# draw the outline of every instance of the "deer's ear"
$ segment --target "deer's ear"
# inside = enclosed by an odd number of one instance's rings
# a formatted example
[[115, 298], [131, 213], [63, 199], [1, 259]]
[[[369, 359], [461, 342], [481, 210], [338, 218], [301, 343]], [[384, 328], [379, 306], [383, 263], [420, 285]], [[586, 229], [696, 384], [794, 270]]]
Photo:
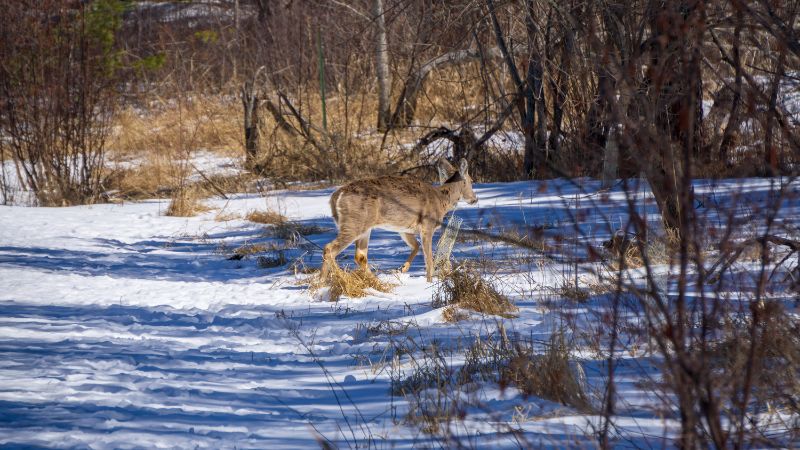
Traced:
[[463, 176], [467, 176], [468, 174], [468, 163], [466, 159], [465, 158], [461, 158], [459, 166], [459, 171]]
[[440, 158], [436, 165], [439, 176], [440, 182], [443, 184], [450, 176], [455, 170], [445, 158]]
[[447, 170], [441, 165], [437, 163], [437, 168], [439, 179], [440, 184], [444, 184], [447, 180], [449, 178], [449, 174]]

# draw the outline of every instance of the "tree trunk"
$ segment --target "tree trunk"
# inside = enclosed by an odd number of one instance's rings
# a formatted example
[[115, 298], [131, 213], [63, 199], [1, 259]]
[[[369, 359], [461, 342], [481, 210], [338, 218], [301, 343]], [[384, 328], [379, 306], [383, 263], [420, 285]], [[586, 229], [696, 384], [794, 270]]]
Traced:
[[378, 118], [377, 127], [379, 131], [385, 131], [389, 129], [391, 125], [390, 100], [390, 92], [388, 48], [383, 0], [373, 0], [373, 13], [377, 29], [376, 34], [376, 70], [378, 86]]
[[423, 64], [408, 77], [396, 107], [397, 111], [395, 120], [392, 126], [405, 127], [410, 126], [414, 119], [418, 96], [422, 91], [426, 78], [434, 71], [443, 68], [467, 63], [474, 60], [481, 60], [481, 58], [492, 57], [496, 58], [502, 56], [498, 48], [488, 49], [483, 55], [478, 49], [465, 49], [452, 51], [436, 57]]
[[735, 74], [733, 92], [733, 98], [727, 123], [723, 133], [718, 152], [720, 162], [729, 166], [729, 152], [733, 145], [734, 135], [738, 130], [740, 125], [740, 112], [742, 85], [741, 45], [741, 41], [740, 37], [743, 26], [743, 15], [742, 8], [736, 8], [736, 22], [733, 39], [732, 50]]
[[558, 154], [561, 144], [562, 124], [563, 120], [564, 106], [566, 102], [568, 89], [568, 78], [567, 74], [571, 71], [572, 54], [574, 50], [574, 31], [571, 27], [564, 31], [563, 41], [561, 47], [560, 64], [560, 68], [557, 79], [552, 82], [553, 102], [553, 112], [552, 127], [549, 139], [549, 150], [555, 154]]
[[259, 115], [258, 110], [260, 101], [251, 82], [246, 82], [241, 90], [241, 97], [243, 106], [245, 144], [245, 151], [246, 155], [245, 166], [248, 170], [257, 170], [259, 153], [260, 153], [259, 132]]
[[652, 132], [653, 143], [662, 150], [651, 150], [651, 157], [643, 159], [644, 169], [661, 212], [665, 226], [681, 233], [687, 231], [683, 225], [689, 223], [692, 212], [691, 187], [690, 183], [692, 158], [698, 156], [702, 147], [702, 86], [699, 49], [705, 29], [703, 6], [696, 1], [686, 0], [679, 2], [666, 2], [654, 9], [650, 18], [654, 34], [650, 72], [646, 81], [652, 93], [650, 104], [653, 108], [655, 128]]
[[528, 104], [528, 114], [534, 121], [535, 128], [534, 143], [535, 154], [532, 159], [535, 163], [536, 176], [544, 176], [547, 171], [547, 112], [544, 89], [542, 60], [536, 44], [536, 36], [538, 32], [538, 28], [533, 18], [533, 0], [527, 0], [527, 8], [525, 21], [529, 56], [527, 75], [527, 82], [529, 92], [526, 96]]
[[778, 173], [778, 159], [777, 148], [774, 141], [774, 118], [780, 87], [780, 81], [783, 77], [785, 54], [783, 50], [778, 57], [777, 65], [774, 78], [771, 83], [769, 98], [769, 108], [766, 114], [766, 122], [764, 128], [765, 130], [764, 135], [765, 175], [770, 176], [776, 176]]
[[606, 139], [603, 157], [602, 188], [610, 188], [614, 183], [616, 181], [618, 170], [619, 148], [616, 133], [613, 129], [609, 133], [608, 138]]

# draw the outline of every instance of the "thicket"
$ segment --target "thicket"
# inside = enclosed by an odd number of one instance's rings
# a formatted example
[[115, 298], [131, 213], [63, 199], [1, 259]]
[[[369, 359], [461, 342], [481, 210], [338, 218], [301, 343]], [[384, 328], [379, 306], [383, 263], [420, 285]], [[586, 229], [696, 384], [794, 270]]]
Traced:
[[[11, 160], [23, 186], [34, 192], [39, 204], [47, 206], [73, 205], [96, 201], [101, 196], [106, 143], [118, 101], [116, 72], [121, 63], [121, 57], [115, 45], [116, 34], [122, 24], [123, 3], [111, 0], [72, 3], [49, 1], [11, 2], [0, 8], [0, 93], [0, 161]], [[3, 171], [3, 189], [7, 194], [5, 165]]]

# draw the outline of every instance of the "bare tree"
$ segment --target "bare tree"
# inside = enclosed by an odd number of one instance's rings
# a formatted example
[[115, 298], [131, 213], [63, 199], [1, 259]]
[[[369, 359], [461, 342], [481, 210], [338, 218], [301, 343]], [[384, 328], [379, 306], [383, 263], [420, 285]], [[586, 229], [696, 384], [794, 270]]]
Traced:
[[383, 0], [373, 0], [373, 15], [376, 27], [375, 44], [376, 59], [375, 59], [378, 88], [378, 120], [377, 127], [380, 132], [389, 129], [391, 117], [390, 106], [390, 94], [391, 82], [389, 79], [389, 56], [385, 17]]

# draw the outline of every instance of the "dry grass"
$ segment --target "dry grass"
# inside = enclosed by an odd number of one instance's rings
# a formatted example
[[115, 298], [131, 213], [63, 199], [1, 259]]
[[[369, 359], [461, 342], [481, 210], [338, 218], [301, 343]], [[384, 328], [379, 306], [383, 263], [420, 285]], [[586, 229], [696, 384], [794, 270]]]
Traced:
[[442, 317], [446, 322], [451, 323], [456, 323], [460, 321], [469, 319], [469, 314], [455, 306], [451, 305], [443, 309], [442, 313]]
[[720, 389], [741, 390], [748, 371], [752, 372], [753, 391], [756, 399], [763, 405], [770, 404], [774, 407], [789, 408], [795, 414], [800, 413], [800, 321], [786, 312], [782, 304], [776, 301], [768, 301], [753, 305], [753, 309], [757, 311], [762, 322], [757, 333], [752, 356], [750, 352], [754, 339], [751, 333], [752, 317], [748, 317], [745, 323], [731, 323], [727, 325], [723, 337], [711, 349], [710, 364], [725, 375], [720, 381]]
[[579, 303], [584, 303], [590, 298], [591, 292], [587, 289], [577, 286], [573, 283], [565, 281], [561, 285], [557, 292], [560, 297]]
[[272, 210], [268, 210], [264, 211], [260, 210], [251, 210], [246, 214], [245, 219], [252, 222], [270, 225], [281, 226], [289, 222], [289, 219], [279, 212]]
[[227, 212], [223, 209], [216, 214], [214, 218], [215, 221], [224, 222], [241, 219], [241, 215], [235, 212]]
[[610, 240], [603, 242], [603, 246], [606, 250], [615, 260], [616, 265], [622, 264], [628, 268], [638, 268], [644, 266], [644, 258], [642, 254], [642, 248], [644, 248], [649, 263], [655, 265], [668, 264], [673, 256], [679, 248], [680, 239], [675, 231], [667, 230], [665, 234], [660, 236], [654, 236], [645, 242], [641, 242], [639, 236], [630, 236], [620, 229], [613, 234]]
[[246, 243], [236, 248], [233, 252], [233, 257], [239, 257], [236, 259], [240, 259], [245, 257], [267, 252], [269, 249], [265, 245], [259, 244], [250, 244]]
[[[456, 265], [454, 269], [442, 275], [432, 300], [432, 306], [439, 307], [450, 305], [454, 307], [461, 308], [484, 314], [497, 315], [502, 317], [511, 318], [518, 309], [506, 296], [498, 292], [490, 283], [486, 281], [474, 267], [467, 265]], [[454, 318], [461, 317], [454, 313], [449, 317]]]
[[[186, 179], [194, 169], [185, 161], [193, 151], [201, 149], [224, 156], [242, 156], [241, 107], [238, 102], [223, 101], [218, 97], [199, 97], [190, 101], [171, 101], [157, 99], [147, 102], [146, 113], [130, 107], [115, 115], [114, 131], [108, 141], [110, 168], [104, 184], [107, 189], [115, 190], [117, 196], [126, 199], [137, 199], [168, 195], [186, 185]], [[195, 184], [210, 191], [220, 189], [226, 192], [241, 192], [249, 180], [249, 175], [232, 177], [212, 176]]]
[[266, 230], [266, 234], [275, 238], [287, 241], [288, 245], [293, 246], [300, 244], [303, 239], [302, 237], [326, 232], [329, 230], [314, 223], [302, 223], [291, 220], [279, 212], [274, 210], [253, 210], [247, 213], [245, 218], [250, 221], [271, 226]]
[[453, 361], [461, 359], [443, 350], [434, 343], [421, 348], [416, 344], [411, 348], [399, 347], [394, 352], [411, 355], [412, 373], [400, 372], [392, 374], [392, 395], [404, 396], [410, 405], [405, 418], [406, 423], [420, 428], [424, 433], [446, 437], [453, 426], [458, 427], [471, 410], [484, 408], [476, 398], [475, 389], [483, 383], [498, 384], [501, 389], [516, 388], [525, 396], [535, 396], [572, 407], [581, 412], [593, 412], [582, 367], [571, 358], [571, 350], [561, 333], [554, 334], [541, 353], [534, 352], [535, 345], [532, 340], [511, 341], [501, 324], [498, 332], [476, 339], [465, 349], [451, 351], [463, 352], [464, 364], [459, 367], [453, 365]]
[[197, 97], [190, 101], [169, 101], [162, 99], [154, 99], [146, 106], [147, 114], [131, 108], [122, 111], [116, 116], [114, 127], [116, 131], [112, 134], [109, 144], [113, 157], [130, 159], [145, 156], [149, 158], [162, 156], [169, 159], [176, 159], [184, 153], [187, 148], [198, 148], [230, 155], [241, 152], [242, 147], [243, 131], [241, 105], [238, 101], [226, 101], [217, 96]]
[[359, 268], [351, 271], [343, 269], [334, 264], [330, 264], [330, 270], [317, 272], [304, 280], [312, 294], [320, 291], [325, 288], [329, 288], [328, 295], [329, 301], [338, 301], [343, 295], [352, 298], [360, 298], [368, 295], [370, 290], [382, 292], [390, 292], [395, 286], [394, 284], [380, 280], [375, 274], [370, 271]]
[[259, 256], [256, 261], [259, 268], [265, 269], [270, 268], [280, 267], [286, 265], [288, 262], [285, 252], [282, 250], [276, 250], [272, 255]]
[[[282, 127], [264, 106], [260, 112], [260, 137], [261, 153], [256, 164], [277, 185], [295, 181], [330, 181], [392, 173], [424, 164], [423, 155], [408, 150], [422, 136], [424, 128], [398, 128], [385, 135], [374, 130], [377, 108], [375, 96], [332, 91], [327, 99], [328, 130], [322, 130], [320, 101], [316, 87], [303, 94], [302, 119], [310, 124], [309, 131], [311, 138]], [[222, 155], [243, 157], [243, 116], [240, 102], [220, 96], [195, 96], [190, 99], [170, 99], [154, 98], [141, 100], [142, 107], [124, 109], [116, 117], [108, 145], [110, 161], [133, 162], [137, 167], [119, 168], [109, 175], [106, 187], [118, 191], [123, 198], [143, 198], [174, 190], [193, 168], [175, 162], [198, 150], [209, 151]], [[432, 76], [420, 98], [417, 117], [419, 123], [456, 125], [469, 120], [476, 123], [474, 102], [463, 103], [452, 95], [454, 89], [462, 90], [469, 98], [482, 99], [481, 88], [458, 81], [465, 69], [477, 77], [479, 70], [471, 65], [463, 70], [448, 69]], [[495, 180], [517, 172], [518, 161], [496, 152], [482, 152], [491, 156], [490, 160], [476, 160], [475, 175], [480, 177], [481, 167], [495, 171]], [[241, 192], [247, 185], [247, 176], [243, 179], [213, 180], [226, 192]], [[290, 115], [283, 115], [295, 130], [303, 129], [298, 120]]]
[[317, 272], [303, 281], [308, 284], [309, 289], [313, 294], [325, 288], [329, 288], [328, 293], [328, 299], [333, 302], [338, 301], [343, 295], [352, 298], [358, 298], [365, 297], [372, 290], [383, 292], [391, 292], [395, 285], [382, 280], [370, 271], [359, 268], [351, 271], [343, 269], [337, 265], [331, 263], [330, 270]]
[[574, 369], [570, 361], [570, 350], [562, 333], [554, 333], [542, 354], [535, 354], [532, 345], [518, 343], [514, 346], [500, 375], [500, 385], [514, 385], [525, 395], [536, 396], [570, 406], [585, 412], [591, 411], [591, 405], [585, 390], [582, 371], [579, 365], [575, 364]]
[[169, 206], [164, 215], [178, 217], [191, 217], [209, 211], [210, 208], [202, 203], [202, 191], [194, 187], [179, 189], [174, 192]]
[[106, 177], [104, 184], [107, 188], [115, 191], [114, 196], [124, 200], [136, 200], [149, 198], [169, 196], [179, 188], [180, 180], [187, 178], [188, 173], [176, 164], [163, 157], [154, 155], [143, 161], [137, 168], [112, 169]]

